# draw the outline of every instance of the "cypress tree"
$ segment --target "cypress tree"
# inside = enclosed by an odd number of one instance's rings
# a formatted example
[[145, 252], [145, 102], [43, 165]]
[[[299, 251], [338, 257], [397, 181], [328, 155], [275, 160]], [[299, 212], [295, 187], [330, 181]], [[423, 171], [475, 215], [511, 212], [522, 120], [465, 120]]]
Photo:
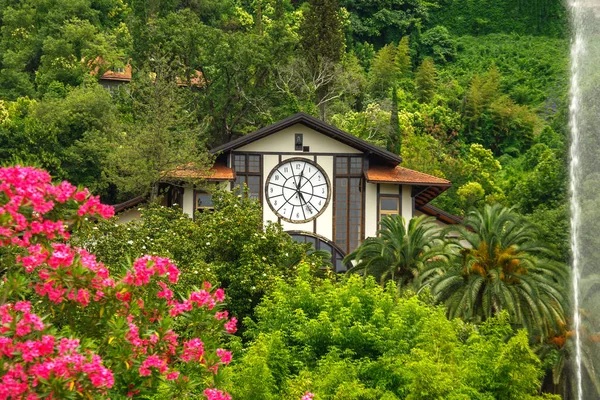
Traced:
[[409, 36], [404, 36], [400, 41], [397, 47], [395, 59], [396, 65], [400, 78], [406, 78], [409, 74], [411, 70], [411, 64], [409, 44]]
[[311, 67], [317, 67], [321, 61], [326, 60], [335, 63], [341, 60], [345, 50], [345, 45], [342, 21], [339, 14], [339, 5], [338, 0], [309, 0], [309, 8], [305, 15], [300, 29], [301, 33], [301, 48], [308, 62]]
[[[304, 16], [304, 20], [300, 28], [301, 36], [300, 45], [308, 66], [313, 72], [332, 74], [334, 65], [340, 61], [345, 51], [345, 41], [342, 22], [339, 13], [339, 5], [338, 0], [309, 0], [309, 8]], [[317, 103], [320, 103], [320, 118], [325, 121], [325, 103], [320, 102], [320, 99], [324, 98], [329, 89], [329, 84], [319, 88], [316, 93]]]
[[415, 80], [416, 80], [417, 98], [419, 102], [424, 103], [431, 101], [435, 93], [436, 77], [436, 71], [434, 63], [431, 58], [426, 58], [417, 69]]

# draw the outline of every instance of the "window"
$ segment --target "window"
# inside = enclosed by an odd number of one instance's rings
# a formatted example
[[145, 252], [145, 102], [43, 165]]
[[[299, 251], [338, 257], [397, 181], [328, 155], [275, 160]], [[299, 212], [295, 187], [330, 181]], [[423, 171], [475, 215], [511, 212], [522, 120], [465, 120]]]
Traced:
[[381, 195], [379, 199], [379, 214], [380, 212], [379, 218], [380, 222], [385, 216], [395, 216], [400, 215], [400, 198], [397, 196], [389, 196]]
[[346, 265], [344, 265], [342, 261], [344, 257], [343, 252], [330, 242], [324, 240], [319, 237], [297, 232], [289, 232], [293, 240], [299, 243], [311, 243], [315, 250], [325, 251], [329, 252], [332, 256], [332, 263], [336, 272], [345, 272], [347, 269]]
[[334, 190], [335, 194], [334, 199], [335, 214], [334, 231], [335, 242], [344, 252], [351, 252], [360, 244], [362, 233], [363, 201], [362, 186], [363, 159], [360, 157], [336, 156], [335, 161], [335, 185]]
[[261, 196], [262, 160], [260, 155], [242, 154], [234, 154], [233, 159], [233, 167], [236, 173], [236, 177], [234, 186], [242, 187], [245, 183], [248, 187], [249, 191], [248, 195], [251, 198], [260, 200]]
[[209, 193], [201, 191], [197, 191], [195, 195], [195, 202], [196, 210], [207, 210], [212, 209], [214, 208], [214, 204], [212, 199], [212, 195]]

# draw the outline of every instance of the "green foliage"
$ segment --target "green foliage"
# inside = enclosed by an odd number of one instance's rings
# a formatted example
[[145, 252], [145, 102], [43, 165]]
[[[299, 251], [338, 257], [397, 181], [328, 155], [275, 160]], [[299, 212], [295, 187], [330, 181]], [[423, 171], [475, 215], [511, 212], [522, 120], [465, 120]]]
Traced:
[[[219, 191], [213, 194], [214, 211], [196, 214], [196, 223], [200, 228], [200, 234], [195, 244], [204, 254], [204, 260], [211, 265], [221, 285], [226, 288], [229, 297], [228, 308], [241, 320], [246, 316], [252, 315], [253, 310], [265, 293], [269, 292], [277, 278], [287, 278], [295, 274], [295, 265], [306, 256], [306, 252], [310, 247], [293, 241], [290, 236], [283, 232], [281, 225], [270, 223], [264, 225], [260, 203], [234, 192]], [[308, 256], [316, 269], [321, 266], [319, 256]]]
[[[415, 297], [399, 298], [393, 285], [383, 288], [370, 277], [365, 280], [354, 274], [341, 283], [311, 278], [305, 264], [293, 283], [278, 282], [275, 290], [256, 308], [257, 322], [250, 325], [247, 334], [252, 340], [247, 350], [229, 372], [228, 390], [241, 398], [266, 399], [300, 398], [305, 391], [312, 391], [318, 399], [484, 399], [501, 398], [542, 399], [537, 395], [540, 385], [540, 362], [528, 345], [526, 331], [513, 333], [505, 314], [489, 320], [479, 328], [456, 320], [447, 320], [442, 309], [430, 306]], [[252, 383], [264, 380], [265, 385], [257, 387]]]
[[421, 36], [421, 47], [420, 52], [422, 56], [431, 57], [439, 64], [443, 64], [455, 60], [457, 49], [457, 43], [448, 31], [444, 26], [437, 26], [424, 32]]
[[446, 25], [453, 33], [461, 35], [478, 35], [503, 32], [507, 33], [514, 32], [521, 35], [537, 35], [541, 34], [553, 37], [564, 37], [568, 32], [568, 27], [566, 21], [567, 13], [566, 4], [559, 0], [550, 0], [525, 2], [520, 0], [506, 0], [491, 2], [484, 0], [437, 0], [435, 12], [430, 13], [431, 23]]
[[211, 161], [200, 139], [201, 128], [193, 116], [185, 110], [184, 102], [188, 100], [178, 88], [173, 70], [164, 60], [156, 60], [153, 64], [153, 75], [147, 69], [138, 75], [139, 81], [134, 83], [131, 89], [133, 122], [122, 125], [116, 139], [111, 143], [107, 169], [108, 178], [120, 191], [122, 200], [148, 194], [167, 173], [182, 165], [190, 164], [200, 169], [209, 167]]
[[344, 0], [339, 4], [350, 12], [350, 32], [352, 39], [358, 42], [366, 41], [372, 43], [379, 47], [389, 43], [398, 43], [403, 36], [408, 36], [419, 28], [422, 21], [426, 19], [430, 3], [419, 0], [394, 0], [390, 1], [378, 0], [366, 2], [359, 0]]
[[393, 82], [398, 79], [399, 72], [396, 63], [397, 48], [392, 44], [388, 44], [378, 51], [372, 63], [369, 73], [369, 85], [371, 94], [375, 98], [384, 98], [388, 96], [389, 89]]
[[112, 132], [116, 124], [114, 107], [109, 94], [98, 85], [91, 84], [88, 86], [69, 90], [64, 98], [52, 98], [40, 102], [23, 98], [16, 101], [5, 103], [6, 115], [0, 127], [0, 158], [5, 160], [16, 158], [30, 163], [34, 162], [47, 169], [55, 176], [62, 179], [72, 179], [80, 184], [84, 184], [94, 190], [106, 190], [106, 183], [103, 179], [102, 172], [105, 166], [109, 151], [106, 145], [111, 139]]
[[124, 260], [134, 259], [142, 254], [149, 254], [172, 258], [188, 277], [175, 287], [182, 292], [201, 285], [205, 279], [217, 283], [226, 289], [228, 309], [239, 319], [252, 315], [253, 308], [272, 287], [277, 278], [287, 278], [295, 274], [295, 266], [302, 258], [312, 263], [315, 270], [322, 265], [322, 259], [317, 255], [305, 255], [311, 247], [294, 242], [276, 223], [263, 226], [262, 213], [256, 201], [227, 192], [215, 192], [214, 197], [215, 210], [197, 214], [194, 222], [178, 209], [153, 205], [140, 209], [141, 219], [124, 224], [118, 224], [112, 220], [100, 223], [76, 237], [76, 243], [92, 251], [114, 272], [122, 271]]
[[204, 252], [198, 244], [202, 236], [202, 229], [178, 208], [168, 208], [155, 204], [138, 208], [140, 219], [127, 223], [117, 223], [114, 219], [100, 221], [95, 225], [87, 227], [72, 238], [73, 243], [85, 248], [96, 255], [99, 261], [103, 262], [113, 274], [120, 274], [128, 264], [128, 260], [133, 260], [147, 254], [171, 258], [184, 273], [181, 280], [175, 287], [178, 293], [185, 293], [191, 290], [193, 286], [201, 286], [203, 281], [217, 282], [218, 278], [213, 268], [205, 262]]
[[345, 50], [345, 45], [341, 19], [337, 0], [308, 0], [309, 7], [304, 13], [304, 19], [300, 28], [301, 36], [300, 45], [310, 67], [314, 69], [323, 59], [335, 63], [341, 59]]
[[395, 282], [400, 292], [407, 288], [417, 289], [420, 282], [421, 274], [426, 265], [436, 259], [443, 257], [444, 251], [441, 241], [441, 234], [439, 226], [435, 223], [433, 218], [424, 215], [410, 219], [407, 227], [403, 218], [398, 216], [384, 218], [380, 223], [381, 227], [375, 237], [365, 239], [357, 249], [351, 253], [344, 259], [344, 263], [354, 262], [354, 266], [347, 272], [363, 271], [364, 275], [372, 275], [382, 284], [389, 280]]
[[491, 202], [503, 199], [504, 195], [502, 191], [498, 186], [496, 182], [496, 175], [502, 168], [500, 162], [494, 158], [491, 151], [478, 144], [472, 144], [469, 148], [469, 154], [465, 162], [465, 169], [469, 172], [469, 176], [472, 181], [479, 183], [484, 190], [486, 195], [491, 197], [487, 200]]
[[566, 287], [569, 275], [566, 265], [555, 261], [556, 255], [543, 243], [537, 230], [511, 209], [498, 205], [486, 205], [483, 210], [473, 210], [465, 219], [463, 225], [450, 227], [449, 232], [455, 233], [459, 247], [455, 255], [446, 266], [433, 265], [426, 273], [434, 278], [427, 283], [437, 300], [445, 303], [450, 317], [461, 317], [468, 321], [478, 322], [487, 320], [505, 310], [510, 315], [511, 323], [525, 326], [531, 334], [544, 338], [561, 332], [566, 325], [566, 314], [569, 302]]
[[484, 199], [485, 191], [480, 183], [471, 181], [462, 186], [457, 190], [457, 194], [464, 203], [466, 209], [472, 208], [474, 206], [479, 202]]

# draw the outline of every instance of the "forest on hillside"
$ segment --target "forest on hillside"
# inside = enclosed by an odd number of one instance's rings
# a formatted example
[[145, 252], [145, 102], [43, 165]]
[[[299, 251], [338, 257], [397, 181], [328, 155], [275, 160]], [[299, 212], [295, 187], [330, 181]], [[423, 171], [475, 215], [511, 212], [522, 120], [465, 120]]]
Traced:
[[[0, 0], [0, 159], [4, 164], [18, 162], [46, 168], [54, 177], [87, 186], [111, 204], [148, 192], [161, 173], [187, 161], [209, 166], [208, 149], [303, 110], [351, 133], [403, 156], [405, 166], [452, 180], [454, 186], [434, 202], [448, 212], [463, 216], [472, 207], [494, 202], [513, 207], [539, 226], [547, 238], [566, 258], [567, 210], [565, 205], [568, 62], [568, 18], [562, 0], [370, 0], [87, 0]], [[133, 81], [110, 92], [97, 82], [104, 72], [129, 66], [133, 69]]]

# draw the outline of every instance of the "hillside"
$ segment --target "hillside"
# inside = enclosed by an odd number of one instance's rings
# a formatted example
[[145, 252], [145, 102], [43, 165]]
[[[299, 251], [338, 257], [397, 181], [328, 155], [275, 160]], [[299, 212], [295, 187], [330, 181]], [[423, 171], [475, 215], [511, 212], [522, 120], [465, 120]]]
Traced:
[[[55, 177], [90, 187], [108, 202], [117, 202], [147, 191], [164, 170], [183, 162], [208, 163], [205, 147], [218, 145], [301, 110], [319, 116], [349, 132], [402, 155], [407, 166], [453, 180], [455, 186], [435, 203], [451, 213], [463, 215], [468, 208], [497, 201], [514, 207], [543, 225], [554, 244], [564, 250], [565, 223], [565, 148], [567, 108], [568, 22], [563, 3], [557, 0], [505, 0], [490, 2], [482, 0], [304, 1], [276, 0], [237, 1], [36, 0], [0, 0], [0, 158], [4, 163], [17, 160], [47, 168]], [[110, 92], [97, 84], [104, 71], [129, 68], [133, 71], [132, 81]]]

